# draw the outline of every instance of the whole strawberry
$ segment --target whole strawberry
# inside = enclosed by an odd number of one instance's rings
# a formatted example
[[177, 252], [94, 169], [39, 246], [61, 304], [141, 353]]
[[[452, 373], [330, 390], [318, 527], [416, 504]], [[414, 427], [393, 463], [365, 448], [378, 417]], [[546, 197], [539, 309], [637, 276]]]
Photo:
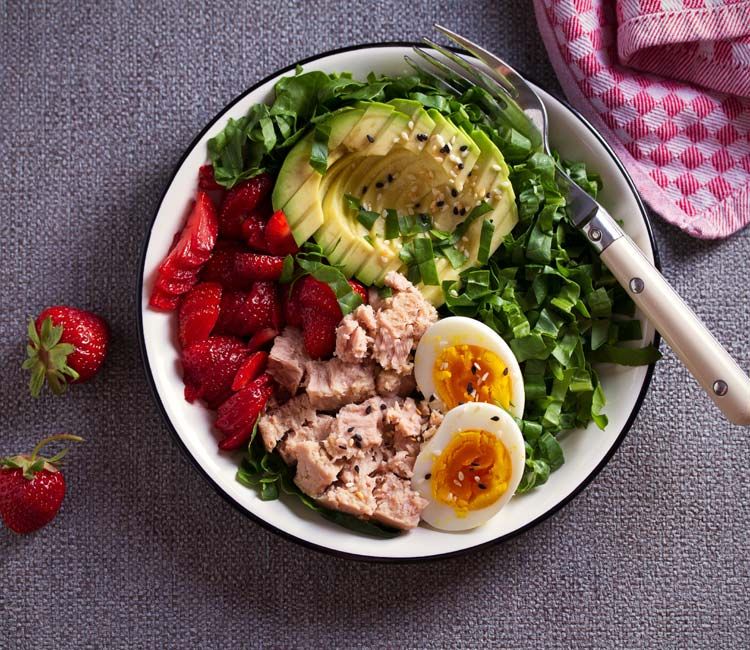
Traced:
[[109, 329], [106, 322], [100, 317], [90, 312], [67, 306], [53, 306], [43, 311], [36, 320], [30, 319], [28, 330], [27, 358], [22, 367], [31, 371], [29, 387], [33, 396], [38, 396], [46, 379], [54, 394], [62, 394], [66, 390], [68, 382], [86, 382], [99, 371], [105, 359], [109, 344]]
[[79, 442], [84, 439], [70, 434], [59, 434], [42, 440], [34, 449], [30, 455], [17, 455], [0, 459], [0, 516], [7, 527], [17, 533], [25, 534], [38, 530], [54, 519], [60, 509], [65, 493], [65, 480], [58, 466], [68, 449], [66, 449], [47, 459], [39, 455], [42, 448], [53, 442], [64, 440]]

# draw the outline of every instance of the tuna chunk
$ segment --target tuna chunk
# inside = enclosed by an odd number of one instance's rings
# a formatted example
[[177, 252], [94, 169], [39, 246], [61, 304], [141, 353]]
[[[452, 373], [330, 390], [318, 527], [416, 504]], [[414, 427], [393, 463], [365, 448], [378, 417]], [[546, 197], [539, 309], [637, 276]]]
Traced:
[[373, 514], [376, 508], [376, 501], [373, 495], [376, 480], [366, 475], [358, 475], [342, 485], [331, 486], [318, 500], [325, 507], [343, 512], [362, 518], [368, 518]]
[[360, 365], [347, 363], [335, 358], [328, 361], [312, 361], [307, 364], [307, 371], [309, 376], [306, 390], [313, 408], [325, 411], [333, 411], [345, 405], [359, 402], [375, 394], [375, 385], [374, 368], [370, 365]]
[[341, 466], [330, 459], [317, 441], [306, 441], [299, 444], [296, 449], [297, 466], [294, 481], [301, 490], [310, 496], [319, 496], [335, 481]]
[[376, 389], [379, 395], [388, 397], [395, 396], [405, 397], [413, 393], [416, 389], [416, 382], [413, 374], [409, 374], [401, 375], [393, 370], [387, 370], [383, 369], [378, 373], [376, 381]]
[[377, 325], [374, 311], [370, 305], [361, 305], [352, 313], [343, 318], [337, 329], [336, 336], [336, 356], [346, 362], [351, 363], [360, 363], [368, 357], [373, 343], [373, 335]]
[[323, 444], [332, 458], [351, 458], [358, 455], [359, 450], [367, 450], [380, 447], [383, 442], [382, 432], [383, 412], [379, 406], [384, 403], [378, 398], [372, 398], [361, 404], [351, 404], [342, 408], [338, 413], [333, 431]]
[[314, 421], [308, 425], [290, 432], [286, 436], [277, 446], [277, 448], [282, 458], [287, 465], [293, 465], [297, 462], [298, 448], [301, 443], [309, 441], [320, 442], [326, 439], [331, 434], [335, 421], [335, 417], [319, 414]]
[[297, 431], [315, 422], [318, 417], [305, 393], [291, 399], [282, 406], [266, 412], [259, 420], [258, 427], [266, 449], [270, 452], [287, 433]]
[[411, 352], [428, 327], [437, 320], [437, 311], [405, 277], [395, 272], [389, 272], [385, 278], [385, 284], [394, 290], [394, 294], [385, 300], [376, 314], [377, 327], [373, 347], [373, 357], [383, 368], [393, 370], [400, 374], [408, 374], [413, 366], [410, 359]]
[[303, 380], [305, 367], [311, 360], [307, 354], [304, 346], [301, 333], [297, 328], [287, 327], [275, 340], [268, 359], [267, 371], [276, 381], [293, 395], [295, 394]]
[[385, 421], [394, 428], [394, 443], [397, 448], [400, 448], [404, 441], [417, 439], [421, 435], [423, 419], [414, 400], [410, 398], [405, 398], [402, 403], [395, 403], [385, 411]]
[[429, 503], [418, 494], [410, 488], [409, 482], [392, 474], [386, 474], [374, 491], [374, 495], [377, 506], [372, 518], [386, 525], [396, 528], [406, 530], [416, 527], [419, 522], [421, 513]]

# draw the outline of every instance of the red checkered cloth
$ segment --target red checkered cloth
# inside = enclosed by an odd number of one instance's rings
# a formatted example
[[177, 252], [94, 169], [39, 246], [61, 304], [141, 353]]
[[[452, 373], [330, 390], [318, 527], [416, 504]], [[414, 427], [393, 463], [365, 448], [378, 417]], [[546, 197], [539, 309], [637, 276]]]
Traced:
[[750, 0], [534, 0], [537, 22], [551, 60], [567, 97], [601, 132], [627, 167], [646, 202], [661, 216], [697, 238], [718, 238], [727, 236], [750, 223]]

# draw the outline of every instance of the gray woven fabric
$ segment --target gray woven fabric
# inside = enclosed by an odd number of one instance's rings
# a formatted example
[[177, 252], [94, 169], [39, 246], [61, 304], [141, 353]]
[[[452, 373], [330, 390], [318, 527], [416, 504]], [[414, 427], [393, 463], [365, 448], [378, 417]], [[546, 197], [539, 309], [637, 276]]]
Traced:
[[[576, 500], [543, 524], [504, 545], [440, 563], [401, 566], [364, 564], [321, 555], [285, 541], [247, 520], [217, 496], [178, 451], [152, 402], [139, 359], [135, 320], [136, 269], [144, 230], [179, 156], [201, 127], [235, 95], [273, 70], [322, 50], [367, 41], [418, 39], [438, 19], [502, 53], [543, 84], [557, 88], [528, 5], [510, 0], [385, 2], [184, 3], [176, 0], [161, 4], [28, 3], [0, 1], [0, 176], [2, 243], [0, 336], [2, 452], [22, 451], [43, 434], [65, 429], [85, 436], [88, 442], [75, 448], [67, 471], [69, 491], [59, 520], [38, 535], [19, 537], [0, 529], [0, 648], [143, 647], [420, 647], [747, 647], [750, 495], [746, 431], [725, 424], [670, 352], [660, 364], [639, 418], [614, 459]], [[749, 229], [724, 242], [699, 242], [660, 222], [654, 224], [666, 275], [748, 369]], [[60, 399], [29, 399], [20, 366], [24, 351], [24, 319], [47, 305], [61, 302], [91, 308], [105, 315], [113, 327], [113, 349], [102, 377]]]

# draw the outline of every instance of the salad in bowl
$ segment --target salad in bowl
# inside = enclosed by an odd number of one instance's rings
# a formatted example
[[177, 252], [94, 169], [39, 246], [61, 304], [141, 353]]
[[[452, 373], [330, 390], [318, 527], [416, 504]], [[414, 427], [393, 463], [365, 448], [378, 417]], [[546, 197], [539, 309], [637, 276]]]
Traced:
[[275, 81], [270, 101], [251, 103], [244, 114], [229, 118], [206, 142], [206, 156], [193, 178], [188, 216], [147, 281], [148, 311], [167, 314], [187, 402], [213, 413], [210, 429], [216, 437], [215, 453], [236, 463], [236, 482], [263, 501], [295, 500], [323, 519], [374, 539], [402, 537], [424, 527], [448, 535], [494, 523], [517, 495], [540, 491], [566, 460], [560, 434], [592, 426], [606, 430], [605, 395], [598, 364], [647, 365], [659, 358], [653, 345], [632, 346], [645, 337], [631, 301], [568, 220], [553, 170], [557, 163], [593, 196], [601, 190], [602, 181], [581, 162], [556, 159], [537, 150], [522, 129], [491, 110], [480, 87], [455, 96], [418, 72], [357, 74], [299, 68]]

